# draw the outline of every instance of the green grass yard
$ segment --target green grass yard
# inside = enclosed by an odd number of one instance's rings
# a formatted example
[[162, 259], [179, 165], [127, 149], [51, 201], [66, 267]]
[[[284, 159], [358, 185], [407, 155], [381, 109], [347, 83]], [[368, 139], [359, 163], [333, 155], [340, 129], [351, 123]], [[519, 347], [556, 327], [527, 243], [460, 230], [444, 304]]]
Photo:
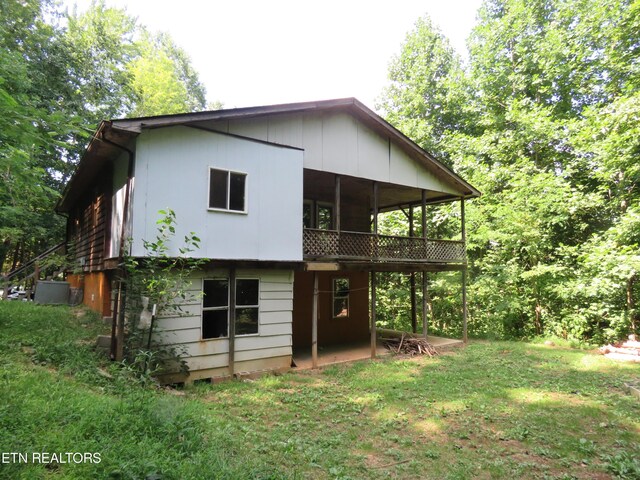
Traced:
[[128, 373], [92, 352], [95, 335], [104, 328], [96, 317], [84, 310], [0, 302], [0, 453], [24, 453], [30, 461], [34, 453], [100, 453], [100, 462], [37, 463], [13, 461], [0, 464], [0, 478], [15, 479], [246, 479], [360, 479], [413, 478], [417, 479], [516, 478], [640, 478], [640, 401], [626, 392], [623, 383], [640, 379], [640, 365], [620, 364], [582, 350], [512, 342], [472, 342], [465, 348], [434, 358], [405, 359], [396, 358], [331, 367], [321, 371], [262, 377], [258, 380], [189, 386], [181, 394], [136, 383]]

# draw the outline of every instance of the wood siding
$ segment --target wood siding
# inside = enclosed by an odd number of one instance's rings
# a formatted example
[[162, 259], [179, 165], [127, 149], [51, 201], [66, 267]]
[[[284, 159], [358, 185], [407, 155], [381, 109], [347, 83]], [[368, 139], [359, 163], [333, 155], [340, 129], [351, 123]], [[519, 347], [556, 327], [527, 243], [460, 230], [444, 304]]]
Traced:
[[102, 271], [108, 244], [110, 219], [111, 215], [111, 170], [105, 170], [100, 182], [80, 201], [68, 217], [67, 232], [67, 238], [68, 248], [74, 261], [74, 271], [91, 272]]
[[72, 287], [83, 288], [83, 304], [89, 308], [99, 313], [103, 316], [111, 316], [112, 312], [111, 291], [111, 283], [109, 280], [108, 272], [94, 272], [85, 274], [71, 274], [66, 277]]
[[383, 137], [354, 117], [346, 113], [325, 113], [321, 114], [293, 114], [262, 118], [211, 122], [211, 128], [224, 132], [304, 149], [304, 168], [347, 175], [355, 177], [450, 194], [460, 194], [454, 186], [445, 183], [391, 142], [389, 138]]
[[[331, 345], [356, 342], [366, 340], [369, 334], [368, 272], [318, 272], [319, 287], [318, 318], [318, 341], [319, 347]], [[293, 340], [295, 348], [311, 346], [312, 330], [313, 272], [295, 272], [293, 323]], [[332, 283], [333, 278], [348, 278], [350, 282], [349, 313], [349, 318], [332, 318]]]
[[[177, 219], [175, 241], [169, 243], [169, 255], [178, 255], [179, 240], [194, 231], [202, 240], [200, 249], [192, 253], [194, 257], [212, 259], [274, 261], [302, 261], [302, 239], [303, 151], [185, 127], [173, 127], [143, 132], [138, 139], [136, 154], [136, 178], [133, 196], [133, 236], [132, 256], [144, 256], [143, 239], [150, 240], [156, 237], [159, 210], [170, 208], [175, 211]], [[209, 173], [211, 168], [246, 173], [245, 213], [209, 208]]]
[[[277, 270], [238, 270], [236, 274], [237, 278], [256, 278], [260, 280], [259, 315], [259, 331], [258, 335], [237, 336], [235, 340], [235, 373], [247, 373], [272, 369], [269, 365], [276, 363], [280, 369], [284, 364], [289, 365], [292, 351], [293, 272]], [[192, 279], [187, 298], [181, 305], [181, 315], [160, 312], [156, 327], [156, 339], [164, 344], [174, 346], [177, 352], [181, 352], [188, 365], [193, 378], [204, 378], [197, 371], [209, 371], [209, 376], [229, 376], [228, 364], [229, 360], [229, 339], [225, 338], [202, 340], [202, 300], [201, 296], [203, 279], [216, 278], [226, 278], [228, 273], [224, 270], [216, 270], [208, 272], [201, 272]]]

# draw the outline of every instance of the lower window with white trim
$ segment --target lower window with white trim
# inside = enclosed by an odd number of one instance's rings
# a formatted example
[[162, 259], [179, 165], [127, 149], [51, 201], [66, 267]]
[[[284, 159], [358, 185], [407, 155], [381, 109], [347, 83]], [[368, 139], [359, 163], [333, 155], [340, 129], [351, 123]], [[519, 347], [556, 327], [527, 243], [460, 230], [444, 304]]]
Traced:
[[202, 339], [227, 338], [229, 333], [229, 321], [235, 321], [235, 336], [250, 335], [255, 335], [259, 333], [259, 298], [260, 284], [259, 279], [252, 279], [238, 278], [235, 282], [235, 319], [230, 319], [230, 301], [229, 278], [203, 280], [202, 321]]

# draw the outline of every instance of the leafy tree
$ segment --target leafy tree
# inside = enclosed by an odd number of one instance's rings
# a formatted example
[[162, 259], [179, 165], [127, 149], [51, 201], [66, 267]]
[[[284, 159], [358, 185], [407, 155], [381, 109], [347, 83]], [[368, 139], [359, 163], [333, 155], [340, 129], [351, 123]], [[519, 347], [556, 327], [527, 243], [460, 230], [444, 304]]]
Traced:
[[140, 54], [129, 63], [128, 68], [131, 78], [130, 85], [135, 97], [135, 105], [131, 112], [131, 116], [147, 116], [203, 110], [206, 106], [205, 90], [199, 81], [184, 51], [175, 45], [169, 36], [165, 34], [154, 36], [144, 31], [141, 39], [138, 44]]
[[[468, 207], [468, 248], [471, 271], [470, 299], [471, 332], [513, 337], [541, 334], [555, 334], [580, 339], [618, 337], [639, 327], [635, 304], [638, 293], [636, 256], [638, 249], [636, 214], [640, 145], [638, 99], [640, 54], [639, 2], [608, 0], [597, 5], [583, 0], [487, 0], [479, 11], [479, 23], [469, 39], [470, 61], [465, 67], [446, 50], [446, 40], [426, 21], [419, 22], [390, 66], [391, 85], [385, 92], [382, 105], [389, 119], [423, 145], [441, 155], [484, 194]], [[455, 208], [440, 208], [440, 214], [454, 216]], [[431, 126], [435, 119], [440, 122], [439, 131]], [[453, 117], [438, 116], [440, 112], [452, 112]]]
[[187, 56], [167, 35], [152, 35], [122, 10], [107, 7], [103, 1], [96, 0], [85, 13], [66, 15], [66, 26], [62, 26], [63, 15], [52, 0], [7, 0], [0, 3], [0, 108], [3, 114], [0, 119], [0, 268], [5, 272], [64, 238], [64, 220], [52, 214], [53, 207], [79, 159], [87, 140], [101, 119], [134, 114], [146, 115], [205, 109], [205, 93]]
[[69, 58], [58, 44], [60, 33], [58, 29], [44, 21], [45, 15], [51, 15], [49, 2], [7, 0], [0, 5], [0, 112], [0, 178], [0, 266], [9, 256], [14, 266], [33, 252], [48, 246], [51, 237], [60, 235], [62, 222], [50, 214], [61, 184], [61, 176], [69, 170], [67, 164], [58, 156], [73, 121], [60, 106], [64, 97], [69, 95], [68, 85], [64, 82]]
[[461, 60], [447, 39], [432, 23], [426, 15], [417, 21], [414, 30], [408, 34], [400, 54], [393, 58], [389, 67], [389, 79], [391, 83], [384, 91], [378, 107], [384, 111], [387, 118], [391, 123], [427, 150], [446, 158], [449, 152], [446, 148], [446, 137], [449, 132], [459, 131], [473, 125], [473, 113], [468, 107], [467, 84]]

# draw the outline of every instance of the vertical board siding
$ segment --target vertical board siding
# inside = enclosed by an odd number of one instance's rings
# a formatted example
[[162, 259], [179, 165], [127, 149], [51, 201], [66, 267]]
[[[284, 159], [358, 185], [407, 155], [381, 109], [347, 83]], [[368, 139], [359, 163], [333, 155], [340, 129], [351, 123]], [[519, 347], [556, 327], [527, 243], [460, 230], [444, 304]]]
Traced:
[[[155, 130], [145, 130], [137, 139], [136, 171], [141, 181], [135, 184], [133, 199], [132, 241], [132, 256], [146, 256], [143, 240], [157, 237], [157, 220], [161, 209], [171, 208], [177, 216], [175, 240], [168, 243], [169, 255], [179, 255], [180, 239], [194, 231], [203, 240], [198, 249], [190, 254], [194, 257], [212, 259], [275, 261], [302, 261], [302, 201], [303, 151], [229, 135], [178, 126]], [[209, 208], [209, 172], [211, 168], [246, 173], [246, 191], [244, 212]], [[244, 133], [261, 140], [267, 134], [268, 126], [248, 120], [241, 125], [253, 131]]]
[[[268, 359], [291, 355], [292, 341], [293, 275], [293, 271], [265, 270], [237, 270], [237, 278], [258, 278], [260, 283], [259, 330], [258, 335], [236, 336], [236, 361]], [[156, 326], [156, 340], [173, 347], [180, 352], [192, 371], [220, 368], [228, 366], [229, 339], [201, 340], [201, 294], [203, 279], [224, 278], [228, 275], [224, 269], [199, 273], [193, 277], [186, 289], [191, 294], [187, 300], [181, 303], [182, 310], [179, 314], [169, 311], [160, 313]]]
[[455, 194], [456, 190], [451, 186], [444, 183], [425, 167], [417, 162], [389, 140], [387, 136], [382, 136], [352, 116], [346, 113], [310, 113], [282, 115], [270, 118], [261, 118], [229, 121], [228, 132], [240, 135], [303, 149], [304, 153], [304, 168], [354, 176], [371, 180]]
[[111, 218], [110, 182], [111, 176], [109, 172], [105, 172], [105, 180], [93, 191], [78, 203], [78, 207], [70, 213], [68, 221], [69, 223], [68, 236], [69, 250], [75, 262], [75, 266], [85, 272], [94, 272], [103, 270], [103, 262], [107, 251], [108, 225], [107, 218]]

